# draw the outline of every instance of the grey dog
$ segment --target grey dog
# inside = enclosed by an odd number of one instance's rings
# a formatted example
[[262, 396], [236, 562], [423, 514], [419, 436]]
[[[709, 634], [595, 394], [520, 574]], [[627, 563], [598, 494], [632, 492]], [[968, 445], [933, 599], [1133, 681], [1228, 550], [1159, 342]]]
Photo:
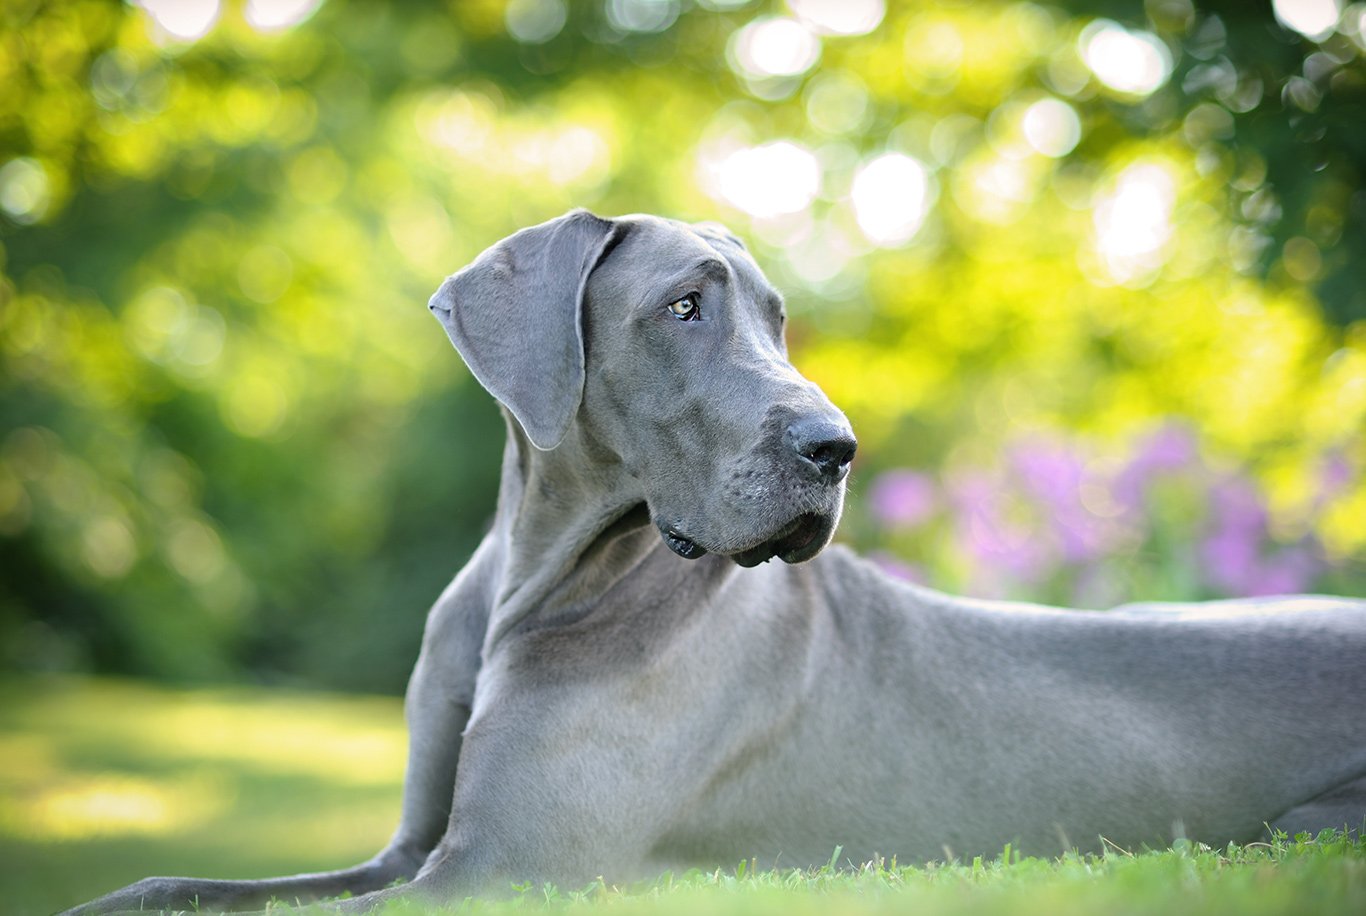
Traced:
[[72, 911], [84, 913], [159, 907], [219, 909], [354, 893], [337, 907], [359, 911], [396, 896], [446, 902], [520, 882], [626, 880], [692, 864], [825, 864], [839, 846], [848, 862], [895, 855], [903, 862], [999, 853], [1006, 843], [1033, 854], [1169, 843], [1175, 835], [1216, 844], [1256, 839], [1267, 829], [1361, 828], [1366, 802], [1366, 602], [1317, 596], [1079, 611], [956, 598], [894, 580], [841, 547], [824, 548], [836, 527], [855, 441], [845, 416], [786, 359], [783, 302], [738, 240], [716, 224], [690, 225], [645, 215], [606, 220], [578, 210], [502, 240], [444, 283], [429, 303], [474, 375], [506, 409], [508, 433], [495, 521], [481, 546], [432, 607], [405, 703], [411, 743], [400, 825], [389, 844], [370, 861], [349, 870], [255, 881], [149, 878]]

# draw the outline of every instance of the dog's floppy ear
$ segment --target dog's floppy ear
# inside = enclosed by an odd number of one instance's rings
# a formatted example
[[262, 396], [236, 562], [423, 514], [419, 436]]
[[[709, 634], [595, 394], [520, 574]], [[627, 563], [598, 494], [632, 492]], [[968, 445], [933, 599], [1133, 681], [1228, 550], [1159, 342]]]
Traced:
[[618, 224], [578, 209], [548, 222], [520, 231], [487, 249], [470, 265], [447, 279], [430, 299], [429, 306], [478, 381], [513, 414], [535, 447], [551, 450], [565, 437], [582, 397], [585, 375], [581, 312], [587, 278], [615, 242]]

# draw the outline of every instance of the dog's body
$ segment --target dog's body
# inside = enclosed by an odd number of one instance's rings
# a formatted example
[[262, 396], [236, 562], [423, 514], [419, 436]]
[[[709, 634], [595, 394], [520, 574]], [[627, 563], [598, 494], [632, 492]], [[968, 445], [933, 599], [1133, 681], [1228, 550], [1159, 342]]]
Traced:
[[362, 910], [400, 893], [448, 900], [522, 881], [624, 880], [694, 863], [806, 865], [887, 855], [904, 862], [999, 852], [1006, 843], [1036, 854], [1169, 841], [1176, 834], [1213, 843], [1257, 838], [1268, 823], [1291, 830], [1360, 826], [1366, 815], [1366, 601], [1300, 597], [1082, 612], [959, 599], [895, 581], [838, 546], [816, 556], [835, 528], [854, 442], [843, 416], [785, 361], [780, 301], [739, 244], [720, 229], [639, 217], [605, 221], [581, 211], [510, 237], [441, 287], [431, 304], [478, 379], [507, 407], [509, 434], [495, 524], [480, 548], [433, 608], [406, 702], [412, 741], [401, 824], [389, 846], [369, 863], [340, 872], [258, 881], [149, 878], [79, 909], [83, 913], [168, 906], [230, 907], [354, 892], [340, 908]]

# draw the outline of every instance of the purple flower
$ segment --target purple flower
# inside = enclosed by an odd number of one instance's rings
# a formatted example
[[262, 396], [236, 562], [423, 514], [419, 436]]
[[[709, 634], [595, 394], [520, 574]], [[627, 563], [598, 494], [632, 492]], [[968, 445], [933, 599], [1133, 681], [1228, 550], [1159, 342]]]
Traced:
[[1241, 596], [1275, 595], [1304, 592], [1322, 571], [1322, 562], [1304, 545], [1271, 552], [1264, 550], [1267, 539], [1267, 512], [1261, 496], [1249, 481], [1234, 477], [1223, 480], [1211, 490], [1212, 531], [1200, 547], [1207, 581], [1227, 594]]
[[1262, 565], [1261, 550], [1266, 528], [1266, 512], [1260, 496], [1251, 483], [1239, 477], [1228, 477], [1216, 484], [1210, 491], [1210, 531], [1200, 548], [1206, 581], [1228, 594], [1245, 595], [1253, 590]]
[[1266, 528], [1267, 514], [1263, 501], [1255, 486], [1248, 480], [1231, 475], [1218, 483], [1210, 491], [1213, 523], [1218, 530], [1236, 532], [1248, 538], [1259, 538]]
[[1319, 502], [1328, 502], [1347, 490], [1354, 478], [1354, 469], [1350, 461], [1341, 453], [1333, 453], [1322, 457], [1319, 468]]
[[1012, 448], [1010, 458], [1012, 467], [1027, 491], [1045, 503], [1047, 508], [1075, 505], [1079, 502], [1080, 486], [1085, 465], [1082, 457], [1069, 451], [1066, 445], [1033, 438]]
[[1125, 539], [1125, 530], [1113, 521], [1097, 519], [1086, 511], [1060, 511], [1053, 516], [1053, 525], [1065, 560], [1072, 563], [1079, 563], [1103, 557], [1119, 547]]
[[951, 470], [946, 485], [947, 494], [953, 509], [953, 539], [959, 551], [971, 564], [973, 589], [978, 595], [993, 596], [1005, 594], [1009, 585], [1035, 583], [1051, 573], [1056, 564], [1050, 540], [1009, 520], [1010, 497], [1001, 476], [978, 469], [957, 467]]
[[935, 485], [928, 476], [908, 469], [900, 469], [885, 472], [874, 480], [869, 493], [869, 508], [874, 517], [887, 526], [910, 528], [923, 524], [934, 514], [938, 504]]
[[1321, 571], [1321, 565], [1313, 553], [1303, 547], [1285, 549], [1264, 560], [1258, 574], [1247, 591], [1248, 595], [1277, 595], [1301, 593], [1308, 589]]
[[1123, 528], [1112, 520], [1100, 518], [1086, 506], [1082, 498], [1082, 487], [1086, 474], [1086, 454], [1068, 448], [1067, 444], [1035, 439], [1016, 446], [1011, 452], [1011, 464], [1025, 491], [1036, 500], [1042, 517], [1038, 534], [1053, 537], [1065, 561], [1072, 563], [1085, 562], [1105, 555], [1117, 547], [1124, 535]]
[[1141, 507], [1154, 478], [1159, 475], [1170, 474], [1198, 465], [1198, 453], [1195, 437], [1183, 423], [1167, 422], [1139, 441], [1133, 455], [1124, 469], [1115, 479], [1112, 488], [1112, 495], [1118, 503], [1131, 509]]
[[1047, 539], [1005, 521], [995, 514], [978, 513], [958, 520], [956, 536], [959, 545], [988, 579], [999, 579], [1028, 584], [1040, 581], [1054, 570], [1056, 561]]
[[999, 479], [980, 470], [966, 469], [953, 469], [947, 485], [948, 493], [954, 507], [960, 514], [967, 515], [978, 513], [995, 514], [998, 510], [998, 495], [1004, 487]]
[[1183, 469], [1196, 461], [1197, 453], [1195, 438], [1189, 429], [1184, 424], [1168, 421], [1142, 440], [1133, 461], [1155, 470], [1171, 471]]
[[1246, 530], [1230, 528], [1217, 530], [1200, 544], [1200, 553], [1206, 581], [1226, 594], [1241, 595], [1249, 593], [1258, 574], [1260, 564], [1259, 549], [1260, 537]]

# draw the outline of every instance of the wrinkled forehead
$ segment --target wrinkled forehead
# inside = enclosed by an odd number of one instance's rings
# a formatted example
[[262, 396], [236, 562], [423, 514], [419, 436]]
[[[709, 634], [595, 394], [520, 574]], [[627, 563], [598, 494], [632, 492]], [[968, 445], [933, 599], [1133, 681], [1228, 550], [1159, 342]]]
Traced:
[[735, 291], [746, 298], [763, 300], [776, 297], [777, 293], [742, 244], [721, 225], [714, 223], [689, 224], [651, 216], [631, 216], [618, 219], [621, 239], [590, 277], [588, 289], [593, 300], [615, 299], [627, 304], [640, 303], [668, 295], [673, 286], [693, 278], [719, 280], [735, 287]]

